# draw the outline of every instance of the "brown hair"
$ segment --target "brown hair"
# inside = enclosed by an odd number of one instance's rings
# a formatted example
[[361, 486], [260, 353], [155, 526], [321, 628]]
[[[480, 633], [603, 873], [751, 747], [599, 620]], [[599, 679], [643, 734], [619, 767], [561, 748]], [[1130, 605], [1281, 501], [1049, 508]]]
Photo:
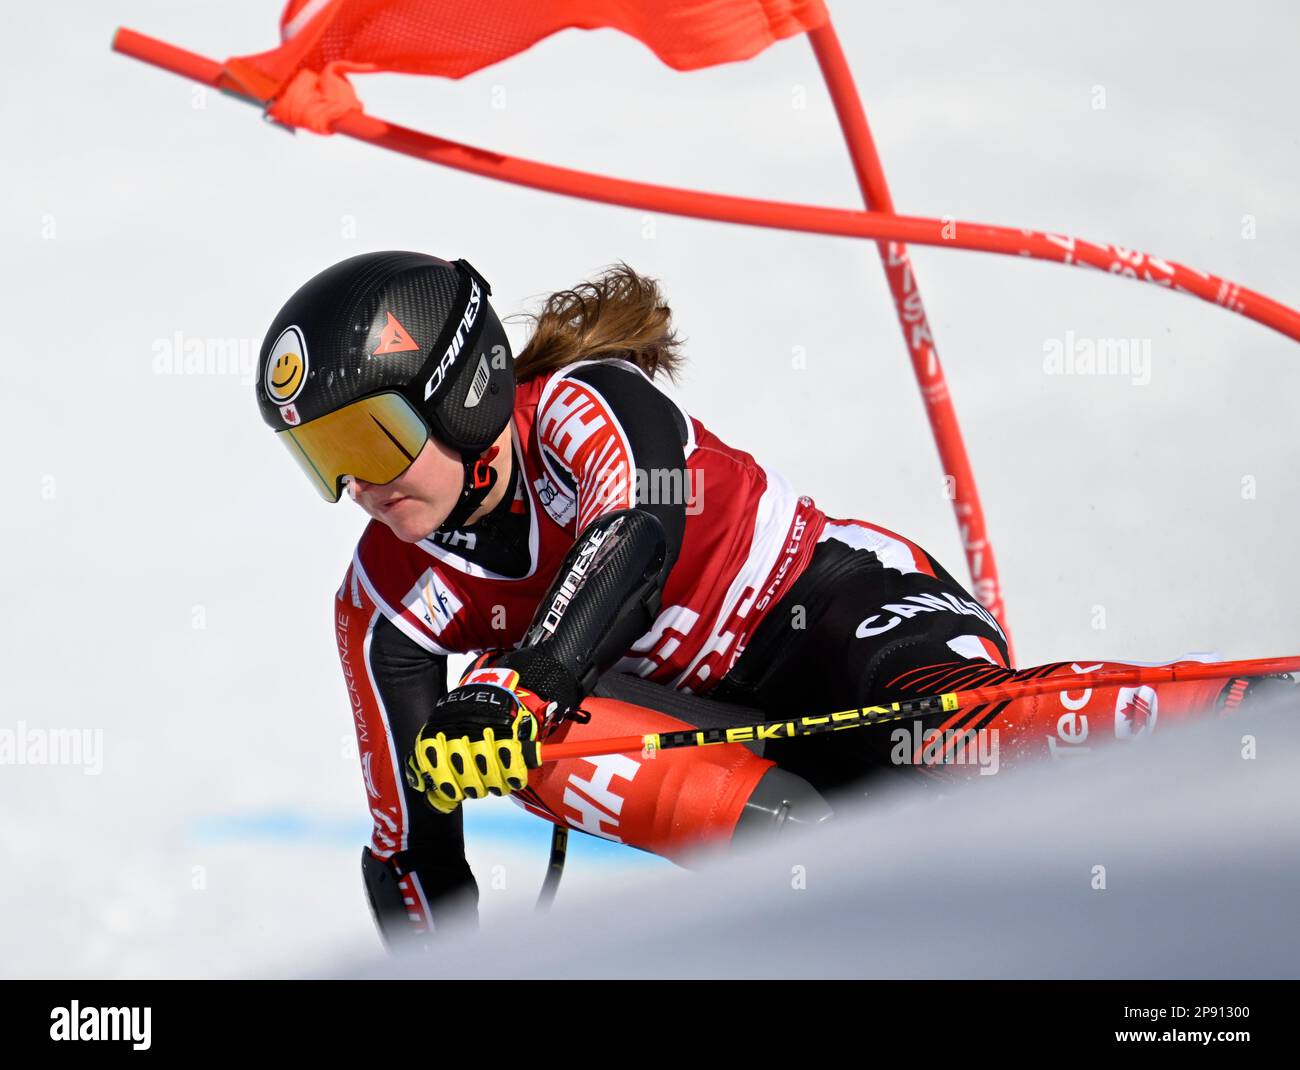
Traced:
[[639, 274], [621, 260], [593, 279], [547, 296], [539, 312], [520, 314], [535, 323], [532, 335], [515, 360], [515, 376], [521, 382], [580, 360], [624, 358], [636, 364], [652, 379], [661, 369], [673, 380], [685, 359], [678, 352], [680, 341], [671, 326], [671, 309], [664, 303], [657, 280]]

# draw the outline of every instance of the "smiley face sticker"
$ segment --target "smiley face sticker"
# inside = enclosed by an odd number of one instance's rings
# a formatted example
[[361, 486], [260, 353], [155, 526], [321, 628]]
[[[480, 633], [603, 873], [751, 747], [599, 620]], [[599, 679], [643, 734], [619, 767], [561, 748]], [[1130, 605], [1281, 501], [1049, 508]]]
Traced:
[[308, 370], [308, 361], [305, 341], [300, 330], [295, 326], [288, 326], [277, 339], [268, 361], [265, 374], [265, 388], [271, 401], [280, 406], [286, 406], [298, 396], [304, 386]]

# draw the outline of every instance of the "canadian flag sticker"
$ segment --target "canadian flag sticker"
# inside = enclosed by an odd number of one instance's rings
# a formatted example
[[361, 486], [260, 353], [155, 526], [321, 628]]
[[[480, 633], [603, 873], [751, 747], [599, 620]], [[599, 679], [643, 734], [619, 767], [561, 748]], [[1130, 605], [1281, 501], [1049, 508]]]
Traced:
[[1120, 688], [1116, 701], [1115, 718], [1115, 738], [1120, 739], [1130, 739], [1150, 735], [1154, 730], [1158, 713], [1158, 697], [1156, 692], [1150, 685], [1134, 688]]
[[490, 684], [513, 690], [520, 679], [517, 671], [501, 667], [482, 667], [471, 672], [462, 680], [462, 684]]

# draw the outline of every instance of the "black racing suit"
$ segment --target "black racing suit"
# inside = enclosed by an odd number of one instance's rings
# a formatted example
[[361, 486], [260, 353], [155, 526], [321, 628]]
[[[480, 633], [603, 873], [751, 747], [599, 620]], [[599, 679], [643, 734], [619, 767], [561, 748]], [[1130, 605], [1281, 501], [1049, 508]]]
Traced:
[[[755, 632], [737, 663], [702, 700], [660, 687], [662, 702], [654, 701], [655, 686], [639, 680], [635, 700], [701, 726], [717, 726], [734, 707], [736, 724], [755, 721], [754, 706], [777, 717], [846, 708], [887, 695], [880, 689], [891, 675], [914, 664], [961, 660], [944, 642], [953, 635], [978, 629], [1006, 653], [1001, 633], [979, 622], [938, 613], [920, 614], [879, 637], [859, 638], [855, 632], [867, 609], [919, 592], [945, 592], [968, 601], [969, 594], [932, 560], [934, 576], [901, 573], [884, 567], [874, 553], [831, 540], [817, 546], [810, 563]], [[445, 815], [429, 807], [421, 795], [402, 784], [411, 823], [408, 848], [392, 857], [390, 867], [366, 852], [362, 863], [381, 930], [400, 927], [405, 910], [395, 881], [403, 874], [416, 872], [435, 924], [475, 915], [477, 885], [465, 859], [462, 808]], [[882, 747], [865, 732], [843, 733], [766, 744], [761, 754], [781, 767], [761, 783], [736, 830], [784, 819], [792, 799], [813, 822], [829, 812], [817, 792], [842, 788], [882, 762]], [[447, 687], [446, 658], [429, 654], [387, 620], [378, 621], [370, 644], [369, 668], [382, 699], [394, 744], [404, 758]], [[596, 387], [617, 411], [639, 468], [684, 468], [683, 448], [688, 432], [675, 408], [645, 379], [617, 366], [592, 365], [571, 373]], [[464, 556], [505, 576], [524, 575], [529, 566], [527, 515], [510, 510], [518, 464], [500, 504], [471, 527], [434, 534]], [[583, 693], [591, 693], [594, 681], [652, 621], [657, 602], [626, 618], [620, 641], [597, 652], [598, 639], [584, 634], [582, 620], [554, 638], [567, 672], [584, 677]], [[588, 603], [574, 618], [614, 620], [599, 602], [623, 604], [629, 589], [644, 581], [644, 562], [621, 575], [607, 574], [587, 591]], [[639, 504], [636, 509], [652, 514], [664, 532], [664, 561], [657, 580], [660, 589], [680, 549], [685, 521], [685, 502]], [[806, 610], [807, 628], [790, 628], [797, 607]], [[549, 698], [544, 687], [525, 678], [520, 682]]]

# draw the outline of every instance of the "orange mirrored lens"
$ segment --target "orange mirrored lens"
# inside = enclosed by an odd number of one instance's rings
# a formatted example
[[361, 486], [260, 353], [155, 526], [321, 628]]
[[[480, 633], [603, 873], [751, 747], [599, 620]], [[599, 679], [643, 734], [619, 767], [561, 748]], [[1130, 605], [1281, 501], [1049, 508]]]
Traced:
[[370, 483], [383, 484], [397, 478], [408, 468], [428, 440], [428, 429], [405, 397], [393, 392], [361, 399], [339, 410], [277, 433], [322, 497], [331, 502], [338, 501], [341, 494], [340, 480], [345, 476], [352, 476]]

